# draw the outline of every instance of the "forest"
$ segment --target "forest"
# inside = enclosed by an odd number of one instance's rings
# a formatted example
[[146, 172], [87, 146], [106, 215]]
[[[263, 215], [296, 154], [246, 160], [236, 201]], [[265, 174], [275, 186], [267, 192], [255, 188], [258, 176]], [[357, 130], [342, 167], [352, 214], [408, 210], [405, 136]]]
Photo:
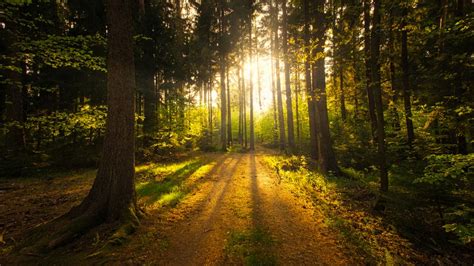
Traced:
[[0, 265], [144, 265], [474, 265], [474, 15], [474, 1], [467, 0], [3, 0], [0, 5]]

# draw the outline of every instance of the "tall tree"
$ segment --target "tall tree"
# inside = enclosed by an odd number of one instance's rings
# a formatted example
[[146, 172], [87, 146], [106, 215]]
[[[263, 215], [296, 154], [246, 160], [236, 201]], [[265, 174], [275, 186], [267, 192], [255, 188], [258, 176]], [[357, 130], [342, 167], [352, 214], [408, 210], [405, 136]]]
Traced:
[[311, 149], [310, 150], [312, 159], [318, 159], [318, 145], [317, 138], [316, 119], [316, 115], [315, 94], [314, 94], [310, 63], [311, 59], [310, 40], [310, 33], [309, 0], [303, 0], [304, 24], [304, 50], [305, 58], [304, 67], [305, 81], [305, 85], [307, 96], [308, 114], [309, 120], [310, 142]]
[[[249, 87], [250, 115], [249, 122], [250, 132], [249, 130], [250, 136], [250, 150], [254, 150], [255, 148], [254, 124], [254, 107], [253, 84], [253, 70], [250, 71], [249, 83]], [[251, 66], [253, 62], [253, 54], [252, 49], [253, 51], [252, 42], [252, 30], [253, 8], [253, 0], [249, 0], [248, 5], [249, 10], [248, 19], [248, 24], [249, 46], [249, 62]]]
[[401, 25], [402, 29], [401, 52], [401, 59], [402, 63], [401, 64], [403, 73], [402, 76], [403, 98], [404, 103], [405, 119], [407, 134], [407, 143], [411, 146], [414, 139], [414, 129], [412, 120], [411, 99], [411, 95], [409, 85], [409, 73], [408, 50], [408, 33], [406, 28], [406, 24], [407, 8], [409, 7], [404, 7], [403, 10], [404, 18], [402, 18], [402, 23]]
[[135, 76], [133, 40], [133, 20], [132, 16], [134, 4], [132, 0], [107, 0], [108, 37], [107, 72], [107, 93], [108, 112], [104, 142], [101, 160], [95, 181], [90, 191], [82, 203], [71, 209], [68, 213], [45, 225], [36, 229], [36, 232], [45, 234], [33, 246], [27, 247], [39, 251], [53, 249], [69, 241], [93, 227], [105, 222], [111, 223], [119, 221], [122, 225], [113, 237], [120, 237], [133, 231], [139, 224], [139, 210], [136, 203], [134, 170], [135, 138], [134, 131], [135, 115], [134, 110]]
[[220, 31], [219, 29], [220, 39], [219, 45], [220, 67], [220, 101], [221, 117], [220, 132], [221, 148], [223, 151], [227, 150], [227, 103], [225, 79], [226, 69], [226, 40], [226, 33], [225, 12], [224, 1], [219, 1], [219, 16], [220, 20], [219, 23]]
[[374, 0], [373, 11], [373, 20], [371, 36], [370, 64], [371, 74], [371, 89], [373, 93], [377, 120], [376, 121], [377, 156], [379, 161], [380, 181], [380, 189], [384, 192], [388, 191], [388, 173], [386, 163], [385, 124], [383, 110], [383, 108], [380, 68], [380, 56], [381, 22], [381, 16], [380, 12], [381, 6], [381, 0]]
[[364, 52], [365, 56], [366, 84], [366, 89], [369, 111], [369, 117], [371, 124], [371, 132], [372, 140], [375, 144], [376, 135], [377, 121], [374, 99], [374, 94], [373, 89], [371, 85], [373, 81], [372, 82], [371, 69], [371, 33], [370, 29], [371, 25], [371, 18], [370, 14], [371, 6], [371, 0], [364, 0], [364, 9], [363, 13], [364, 19]]
[[[153, 52], [155, 43], [151, 40], [147, 40], [143, 46], [143, 54], [139, 61], [140, 65], [139, 69], [141, 70], [144, 105], [144, 121], [143, 128], [145, 133], [150, 134], [154, 132], [155, 130], [157, 118], [156, 114], [157, 108], [157, 98], [154, 81], [155, 79], [155, 71], [154, 52]], [[153, 20], [154, 10], [152, 10], [150, 0], [144, 1], [144, 7], [141, 13], [141, 32], [146, 36], [151, 36], [153, 33]]]
[[319, 1], [314, 5], [316, 18], [314, 26], [314, 32], [315, 52], [316, 56], [314, 66], [313, 83], [314, 91], [316, 98], [316, 105], [317, 115], [316, 124], [318, 140], [318, 164], [320, 171], [327, 174], [331, 171], [336, 173], [339, 171], [332, 145], [329, 127], [329, 121], [327, 105], [327, 100], [325, 74], [325, 61], [324, 50], [326, 38], [326, 22], [324, 10], [324, 1]]
[[287, 0], [282, 0], [282, 35], [283, 55], [284, 61], [285, 83], [286, 102], [287, 114], [287, 120], [288, 142], [289, 150], [294, 151], [295, 147], [294, 130], [293, 112], [292, 101], [291, 89], [290, 70], [289, 56], [288, 45], [288, 25], [287, 4]]
[[279, 39], [279, 17], [278, 15], [279, 11], [278, 4], [279, 0], [275, 0], [275, 5], [273, 8], [273, 18], [274, 48], [275, 62], [276, 88], [278, 112], [279, 136], [279, 147], [282, 151], [286, 149], [286, 143], [285, 124], [283, 108], [283, 103], [281, 87], [280, 62], [280, 55], [279, 48], [280, 44]]

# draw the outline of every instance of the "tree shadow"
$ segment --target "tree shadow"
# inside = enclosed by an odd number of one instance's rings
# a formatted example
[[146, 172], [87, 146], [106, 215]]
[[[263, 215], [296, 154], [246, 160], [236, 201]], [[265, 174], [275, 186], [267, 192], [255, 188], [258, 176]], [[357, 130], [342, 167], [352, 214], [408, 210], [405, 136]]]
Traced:
[[182, 190], [181, 186], [183, 182], [200, 168], [207, 163], [203, 161], [199, 160], [182, 167], [176, 171], [172, 173], [167, 175], [159, 181], [150, 181], [142, 185], [138, 185], [136, 190], [139, 197], [146, 198], [145, 203], [147, 205], [160, 201], [173, 204], [177, 203], [184, 195], [186, 193]]

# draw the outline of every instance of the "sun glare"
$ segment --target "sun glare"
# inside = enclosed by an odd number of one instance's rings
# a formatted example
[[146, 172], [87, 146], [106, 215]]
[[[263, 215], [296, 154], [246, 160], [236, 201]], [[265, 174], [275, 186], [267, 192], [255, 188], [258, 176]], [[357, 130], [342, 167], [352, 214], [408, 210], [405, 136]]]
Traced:
[[271, 57], [263, 57], [255, 58], [251, 64], [248, 59], [244, 65], [244, 69], [246, 74], [246, 78], [249, 79], [250, 75], [250, 71], [252, 74], [254, 96], [253, 98], [254, 106], [254, 111], [257, 115], [266, 111], [271, 108], [272, 104], [272, 79], [271, 66], [272, 62]]

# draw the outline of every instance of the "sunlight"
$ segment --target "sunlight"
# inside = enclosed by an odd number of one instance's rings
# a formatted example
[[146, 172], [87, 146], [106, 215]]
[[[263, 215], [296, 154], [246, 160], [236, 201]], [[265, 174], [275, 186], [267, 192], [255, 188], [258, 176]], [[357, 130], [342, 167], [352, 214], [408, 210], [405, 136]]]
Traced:
[[251, 64], [248, 59], [244, 65], [244, 69], [247, 80], [250, 76], [250, 72], [252, 72], [253, 85], [254, 93], [254, 111], [257, 116], [265, 112], [271, 108], [272, 104], [272, 81], [271, 68], [272, 60], [269, 56], [255, 58]]

